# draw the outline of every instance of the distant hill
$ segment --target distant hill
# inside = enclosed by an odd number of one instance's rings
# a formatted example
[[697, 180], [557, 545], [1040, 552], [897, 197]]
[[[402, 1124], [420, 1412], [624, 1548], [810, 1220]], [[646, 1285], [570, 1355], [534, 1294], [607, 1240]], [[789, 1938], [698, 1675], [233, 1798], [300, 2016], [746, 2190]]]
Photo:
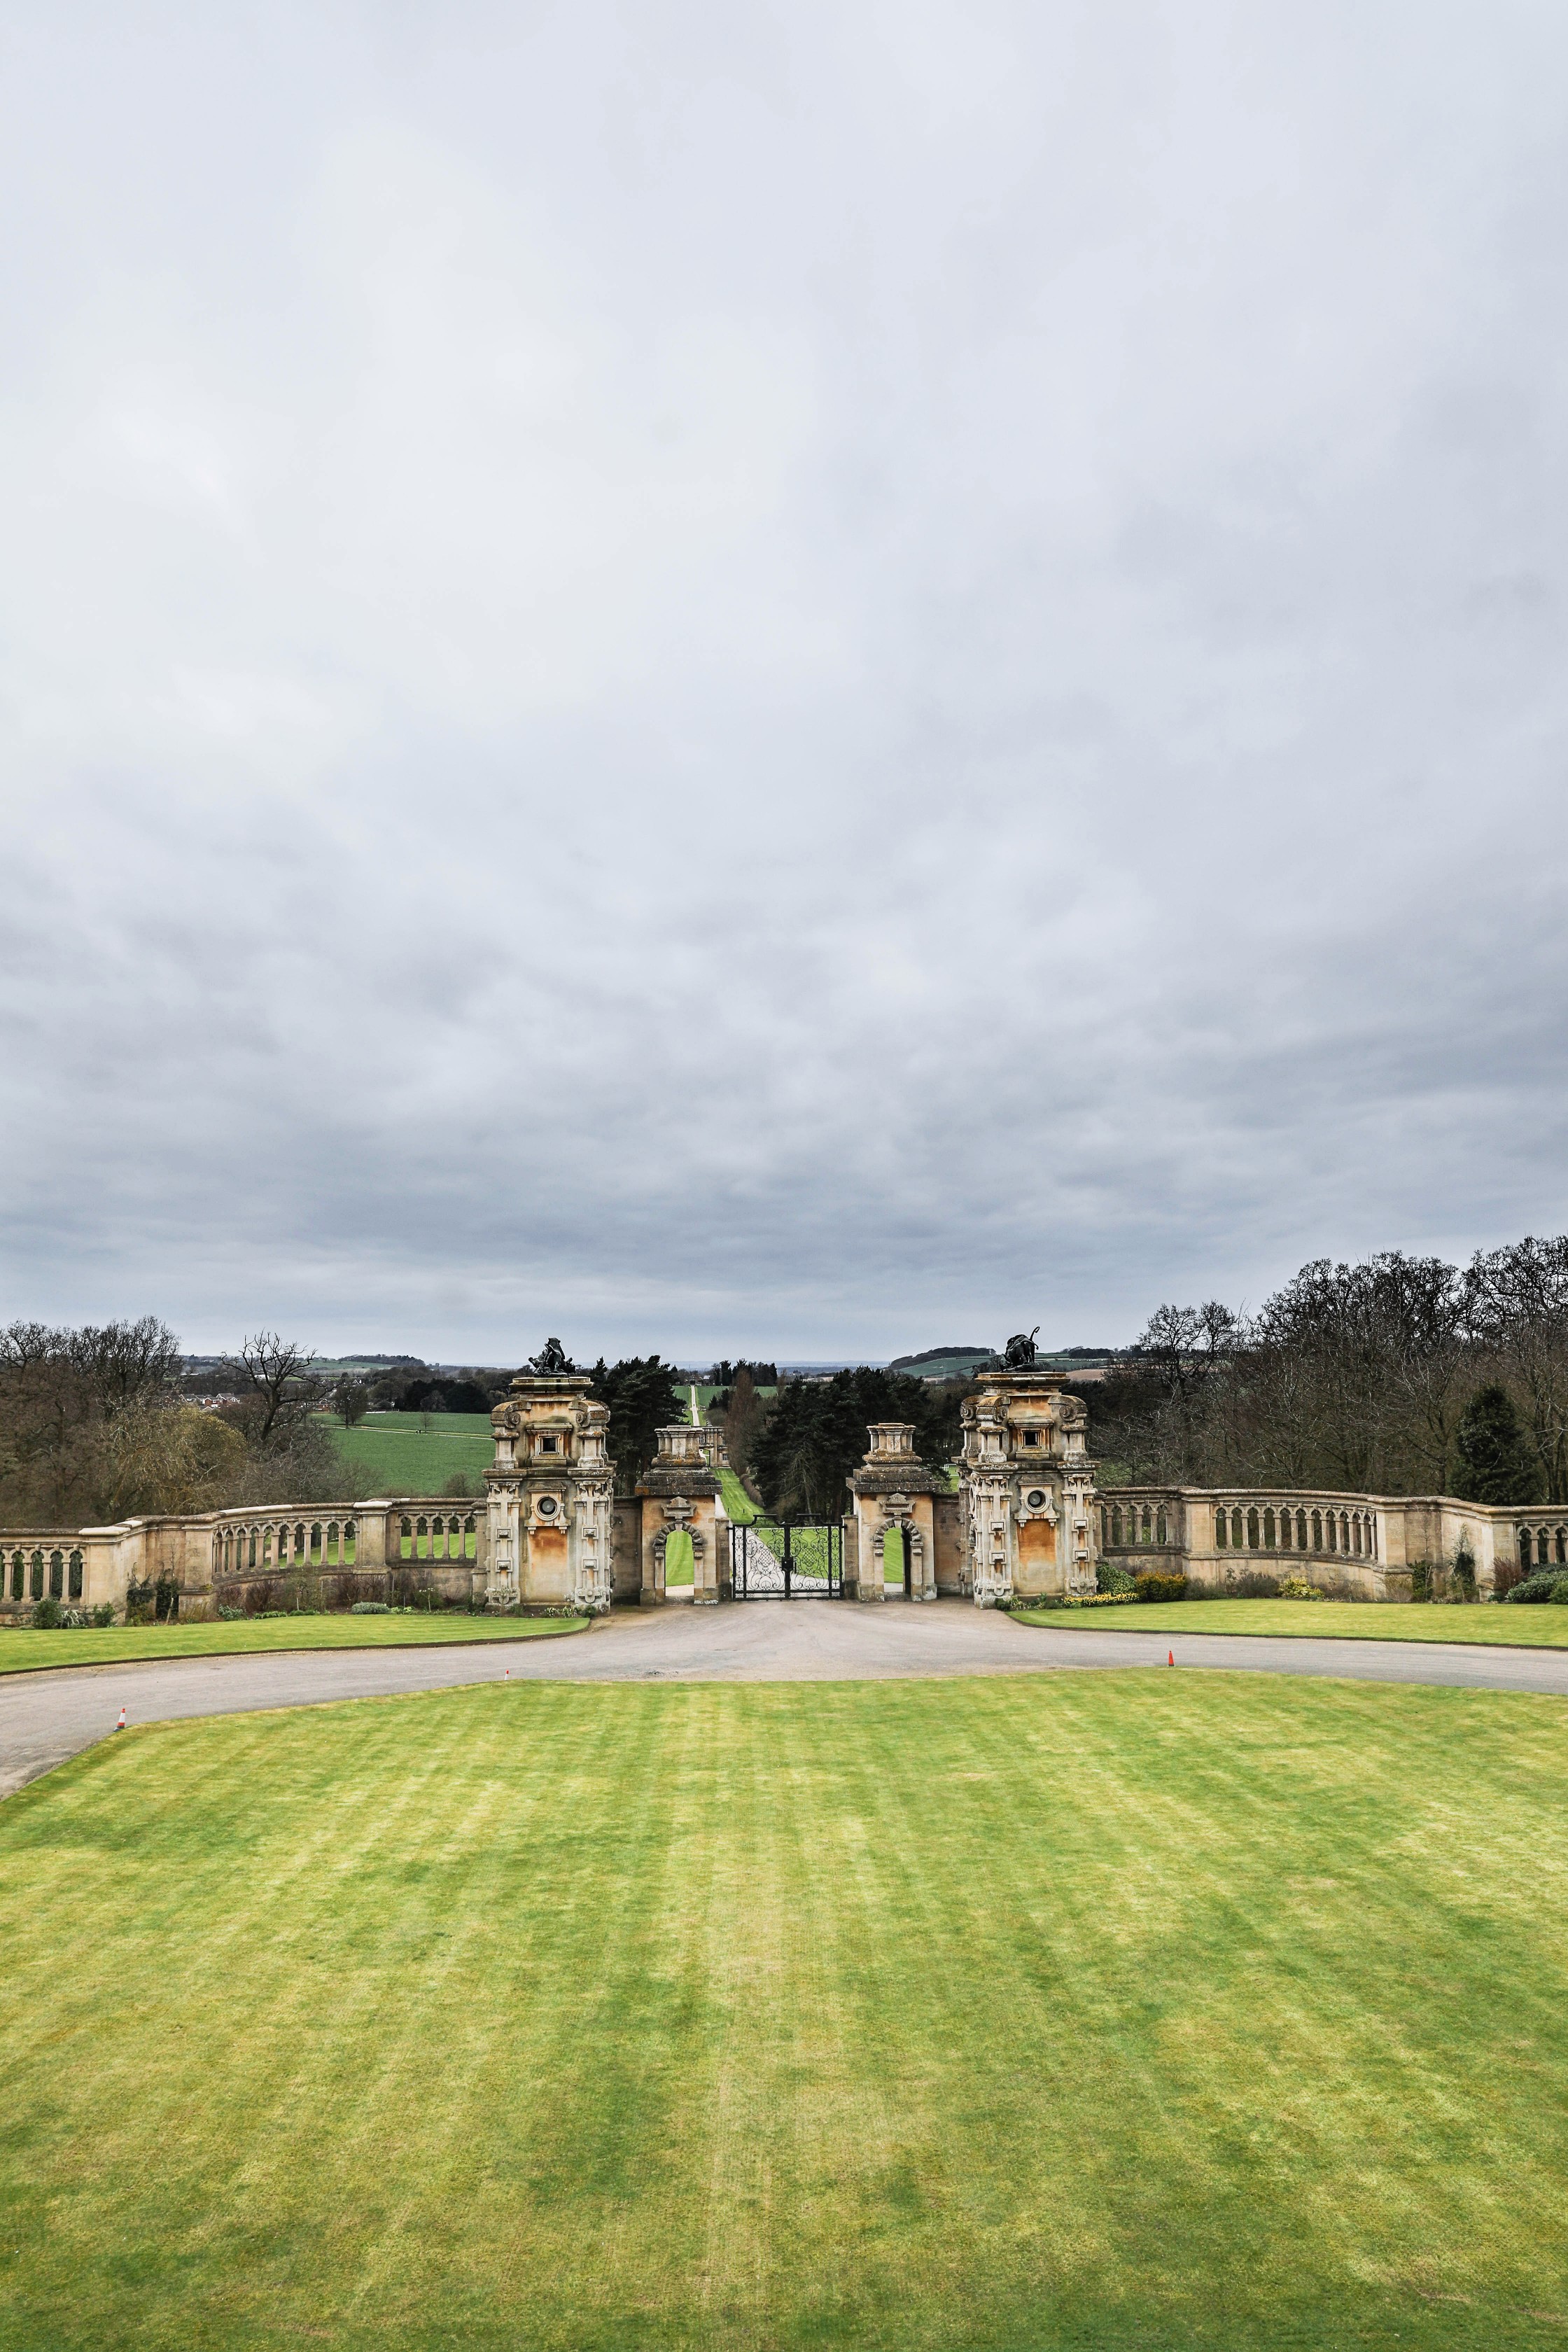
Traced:
[[926, 1379], [963, 1378], [977, 1365], [990, 1363], [996, 1351], [989, 1347], [967, 1347], [955, 1345], [932, 1349], [892, 1360], [888, 1369], [910, 1373]]
[[[892, 1360], [889, 1369], [929, 1380], [964, 1379], [996, 1363], [1000, 1351], [980, 1348], [954, 1346], [932, 1349]], [[1091, 1366], [1104, 1364], [1115, 1351], [1110, 1349], [1078, 1347], [1058, 1351], [1041, 1349], [1037, 1360], [1039, 1369], [1058, 1370], [1089, 1370]]]

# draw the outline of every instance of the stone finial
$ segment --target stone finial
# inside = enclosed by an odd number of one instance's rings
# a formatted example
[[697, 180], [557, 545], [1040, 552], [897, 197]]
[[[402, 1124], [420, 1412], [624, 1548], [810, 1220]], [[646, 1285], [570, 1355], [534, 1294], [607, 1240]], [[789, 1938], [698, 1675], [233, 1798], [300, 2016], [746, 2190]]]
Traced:
[[661, 1427], [657, 1430], [658, 1452], [654, 1468], [662, 1469], [686, 1464], [702, 1467], [705, 1433], [701, 1427], [687, 1423]]
[[912, 1424], [887, 1423], [868, 1425], [868, 1434], [871, 1442], [866, 1461], [879, 1465], [888, 1460], [908, 1460], [914, 1457], [914, 1428]]

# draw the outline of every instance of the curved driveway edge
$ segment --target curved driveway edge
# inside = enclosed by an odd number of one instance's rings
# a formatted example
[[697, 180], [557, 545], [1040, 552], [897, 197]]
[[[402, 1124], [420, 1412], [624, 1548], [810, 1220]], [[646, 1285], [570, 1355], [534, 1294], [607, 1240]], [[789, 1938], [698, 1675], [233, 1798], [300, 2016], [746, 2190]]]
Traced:
[[678, 1601], [658, 1612], [624, 1611], [569, 1642], [528, 1641], [420, 1650], [266, 1653], [62, 1668], [0, 1679], [0, 1797], [110, 1734], [121, 1705], [133, 1724], [392, 1696], [501, 1680], [858, 1680], [1162, 1666], [1250, 1671], [1568, 1696], [1568, 1652], [1290, 1636], [1047, 1631], [959, 1601], [864, 1607], [840, 1601], [755, 1601], [700, 1612]]

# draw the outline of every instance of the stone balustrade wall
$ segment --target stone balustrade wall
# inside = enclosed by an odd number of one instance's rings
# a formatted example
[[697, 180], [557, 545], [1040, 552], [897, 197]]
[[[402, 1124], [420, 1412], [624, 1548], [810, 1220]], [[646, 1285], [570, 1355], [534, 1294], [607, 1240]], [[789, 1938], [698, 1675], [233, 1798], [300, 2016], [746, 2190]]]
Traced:
[[287, 1604], [304, 1591], [328, 1604], [350, 1599], [377, 1599], [429, 1586], [447, 1600], [467, 1600], [483, 1578], [489, 1548], [484, 1502], [446, 1497], [385, 1498], [323, 1505], [253, 1506], [216, 1512], [130, 1519], [118, 1525], [66, 1531], [0, 1531], [0, 1621], [24, 1619], [45, 1595], [89, 1611], [106, 1602], [122, 1615], [131, 1594], [147, 1594], [161, 1612], [195, 1620], [214, 1615], [218, 1605]]
[[[482, 1500], [424, 1497], [268, 1507], [137, 1519], [98, 1528], [0, 1531], [0, 1621], [24, 1622], [44, 1597], [86, 1610], [109, 1602], [122, 1616], [129, 1594], [144, 1594], [184, 1620], [210, 1617], [218, 1606], [272, 1601], [285, 1607], [301, 1590], [328, 1604], [347, 1598], [389, 1598], [428, 1586], [448, 1601], [467, 1600], [485, 1580], [488, 1523]], [[1468, 1552], [1481, 1597], [1537, 1567], [1568, 1566], [1568, 1507], [1493, 1507], [1441, 1496], [1403, 1497], [1283, 1490], [1136, 1486], [1104, 1490], [1098, 1497], [1101, 1556], [1131, 1568], [1180, 1567], [1195, 1589], [1223, 1593], [1257, 1573], [1300, 1576], [1326, 1590], [1371, 1600], [1408, 1599], [1415, 1569], [1432, 1570], [1438, 1592], [1458, 1592], [1456, 1563]], [[936, 1567], [940, 1590], [957, 1590], [957, 1499], [937, 1497]], [[617, 1499], [616, 1545], [617, 1571], [629, 1558], [635, 1508]]]
[[1481, 1598], [1508, 1584], [1537, 1565], [1568, 1560], [1568, 1507], [1553, 1509], [1488, 1507], [1445, 1496], [1394, 1497], [1310, 1491], [1137, 1486], [1102, 1491], [1099, 1496], [1101, 1555], [1131, 1568], [1179, 1567], [1198, 1590], [1223, 1592], [1258, 1573], [1300, 1576], [1323, 1589], [1369, 1600], [1409, 1599], [1415, 1570], [1428, 1570], [1440, 1594], [1460, 1590], [1458, 1563], [1468, 1554]]

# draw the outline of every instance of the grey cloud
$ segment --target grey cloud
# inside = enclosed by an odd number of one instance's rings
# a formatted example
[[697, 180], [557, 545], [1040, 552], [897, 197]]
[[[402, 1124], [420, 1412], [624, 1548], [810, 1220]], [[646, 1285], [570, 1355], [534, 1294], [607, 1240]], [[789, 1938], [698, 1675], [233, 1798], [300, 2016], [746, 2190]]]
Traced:
[[317, 1340], [509, 1358], [550, 1328], [581, 1347], [873, 1353], [1042, 1318], [1053, 1341], [1129, 1335], [1163, 1296], [1260, 1296], [1307, 1255], [1396, 1244], [1457, 1250], [1563, 1223], [1564, 318], [1560, 240], [1568, 32], [1535, 6], [1327, 8], [1289, 24], [1229, 5], [744, 11], [664, 10], [148, 12], [18, 14], [0, 130], [0, 194], [26, 230], [0, 258], [0, 724], [5, 1289], [13, 1312], [164, 1311], [195, 1346], [268, 1320]]

